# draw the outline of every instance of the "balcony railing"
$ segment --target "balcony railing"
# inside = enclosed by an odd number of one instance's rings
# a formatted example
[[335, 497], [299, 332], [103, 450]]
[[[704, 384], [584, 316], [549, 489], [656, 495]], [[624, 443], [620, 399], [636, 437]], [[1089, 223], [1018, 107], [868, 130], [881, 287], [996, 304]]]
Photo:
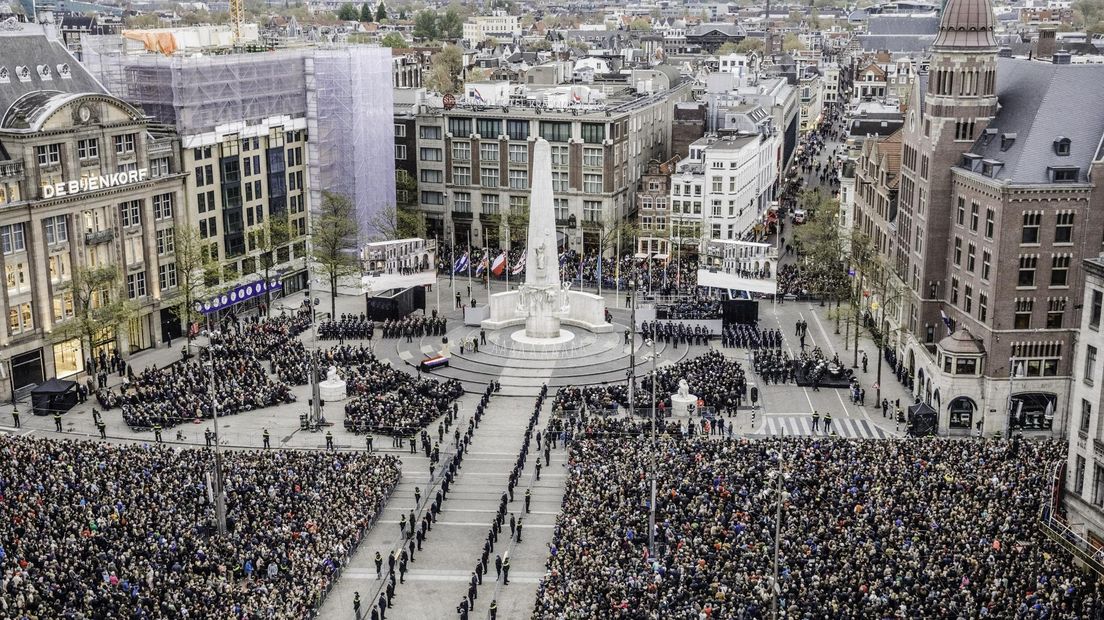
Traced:
[[0, 163], [0, 178], [12, 178], [16, 177], [21, 178], [24, 176], [24, 165], [22, 161], [4, 161]]
[[96, 245], [110, 242], [114, 240], [115, 236], [114, 229], [99, 230], [101, 231], [87, 232], [85, 235], [85, 245]]

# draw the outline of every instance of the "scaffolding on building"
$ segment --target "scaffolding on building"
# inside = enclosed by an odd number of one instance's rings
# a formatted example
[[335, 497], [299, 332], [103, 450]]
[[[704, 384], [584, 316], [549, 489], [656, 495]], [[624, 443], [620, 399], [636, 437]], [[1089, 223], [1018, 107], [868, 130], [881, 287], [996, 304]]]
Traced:
[[395, 206], [395, 191], [391, 78], [392, 62], [389, 48], [331, 45], [258, 52], [166, 56], [134, 52], [117, 36], [87, 36], [87, 67], [111, 93], [144, 109], [155, 121], [175, 128], [186, 148], [190, 137], [218, 131], [219, 127], [237, 123], [254, 124], [273, 117], [305, 118], [308, 132], [308, 163], [312, 205], [321, 205], [322, 189], [348, 196], [356, 206], [362, 244], [379, 236], [373, 225], [384, 212]]

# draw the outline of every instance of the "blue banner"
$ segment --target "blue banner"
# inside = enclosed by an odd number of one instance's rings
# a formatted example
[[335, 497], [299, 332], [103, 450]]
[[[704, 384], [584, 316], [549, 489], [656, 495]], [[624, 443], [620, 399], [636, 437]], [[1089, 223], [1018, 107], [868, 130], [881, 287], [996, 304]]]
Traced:
[[203, 314], [208, 314], [229, 308], [239, 303], [264, 295], [268, 292], [282, 290], [282, 282], [278, 277], [267, 282], [262, 280], [244, 284], [204, 302], [195, 302], [195, 310]]

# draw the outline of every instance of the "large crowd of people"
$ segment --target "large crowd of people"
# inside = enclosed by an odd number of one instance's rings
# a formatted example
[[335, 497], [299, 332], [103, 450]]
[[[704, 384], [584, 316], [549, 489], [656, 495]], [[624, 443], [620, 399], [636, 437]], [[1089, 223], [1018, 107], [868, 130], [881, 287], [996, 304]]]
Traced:
[[100, 618], [194, 619], [213, 618], [298, 620], [310, 617], [399, 480], [399, 459], [356, 453], [280, 451], [224, 453], [222, 460], [226, 478], [227, 536], [219, 537], [205, 481], [214, 459], [209, 450], [181, 450], [158, 447], [0, 436], [0, 530], [0, 616], [11, 618], [95, 619]]
[[[756, 618], [770, 615], [779, 485], [784, 491], [778, 562], [778, 618], [1099, 618], [1103, 614], [1098, 587], [1075, 567], [1069, 555], [1046, 537], [1035, 522], [1047, 493], [1046, 464], [1063, 459], [1063, 445], [1056, 442], [967, 442], [955, 440], [878, 441], [813, 438], [788, 439], [781, 450], [784, 477], [777, 483], [779, 442], [696, 438], [660, 440], [661, 468], [649, 468], [651, 455], [637, 439], [579, 439], [571, 443], [569, 477], [545, 575], [539, 586], [534, 617], [557, 618]], [[655, 549], [648, 549], [649, 470], [657, 474]]]
[[414, 435], [435, 419], [447, 413], [453, 402], [463, 394], [463, 386], [455, 379], [441, 381], [431, 378], [417, 378], [373, 358], [354, 365], [344, 367], [342, 377], [347, 383], [347, 391], [352, 398], [344, 405], [345, 416], [344, 425], [347, 430], [358, 433], [375, 433], [404, 437]]
[[[657, 369], [656, 394], [665, 401], [670, 395], [678, 392], [680, 380], [685, 380], [690, 394], [695, 394], [705, 407], [721, 413], [725, 412], [732, 413], [746, 400], [748, 384], [744, 369], [739, 362], [726, 358], [720, 351], [713, 349], [705, 354]], [[652, 385], [652, 378], [650, 374], [641, 381], [642, 397], [647, 400], [651, 399]], [[641, 403], [641, 398], [637, 397], [637, 403]]]
[[121, 406], [123, 418], [134, 429], [167, 428], [197, 419], [213, 417], [213, 403], [217, 403], [219, 417], [295, 401], [295, 397], [285, 382], [271, 380], [262, 362], [276, 363], [302, 347], [296, 336], [309, 326], [309, 317], [295, 312], [263, 321], [235, 325], [210, 333], [210, 344], [196, 355], [164, 368], [149, 367], [120, 386], [118, 392], [103, 387], [96, 394], [100, 406], [105, 409]]

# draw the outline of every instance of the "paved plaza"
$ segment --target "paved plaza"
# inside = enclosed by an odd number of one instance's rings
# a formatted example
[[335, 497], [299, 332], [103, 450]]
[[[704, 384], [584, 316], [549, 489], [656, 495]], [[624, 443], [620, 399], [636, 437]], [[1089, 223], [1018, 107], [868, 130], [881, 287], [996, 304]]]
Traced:
[[[629, 345], [623, 340], [630, 313], [618, 291], [603, 291], [618, 329], [612, 334], [579, 334], [578, 355], [512, 357], [490, 345], [461, 354], [453, 347], [453, 364], [432, 374], [460, 380], [467, 392], [460, 398], [458, 428], [465, 428], [486, 385], [493, 380], [502, 385], [485, 412], [437, 522], [397, 590], [388, 618], [455, 618], [455, 609], [464, 594], [513, 464], [517, 460], [528, 419], [542, 384], [549, 384], [550, 396], [558, 386], [624, 382], [633, 346], [638, 378], [650, 371], [652, 348], [638, 337]], [[486, 618], [491, 600], [496, 600], [500, 618], [528, 617], [546, 561], [564, 490], [566, 455], [562, 446], [552, 452], [538, 482], [531, 464], [543, 455], [531, 444], [528, 461], [508, 511], [525, 520], [523, 542], [508, 543], [508, 532], [498, 542], [471, 617]], [[758, 387], [761, 398], [758, 411], [745, 404], [735, 416], [734, 432], [751, 437], [812, 435], [812, 412], [831, 412], [839, 437], [876, 438], [901, 436], [902, 430], [872, 405], [877, 352], [870, 340], [860, 337], [860, 346], [871, 362], [867, 373], [854, 369], [868, 394], [866, 409], [850, 403], [845, 390], [824, 388], [818, 391], [789, 384], [765, 386], [751, 370], [750, 351], [736, 348], [719, 349], [745, 366], [750, 384]], [[414, 509], [420, 514], [440, 483], [440, 471], [432, 482], [424, 453], [392, 446], [388, 436], [375, 437], [376, 450], [402, 458], [402, 477], [376, 526], [368, 533], [321, 609], [321, 618], [352, 618], [354, 592], [359, 593], [366, 610], [378, 597], [385, 580], [377, 580], [373, 556], [400, 548], [399, 518]], [[299, 416], [307, 412], [308, 386], [292, 387], [298, 402], [218, 419], [221, 444], [232, 449], [260, 449], [264, 429], [270, 430], [273, 448], [325, 449], [324, 433], [299, 429]], [[791, 355], [798, 349], [793, 326], [802, 319], [808, 323], [807, 344], [849, 362], [852, 351], [817, 302], [790, 302], [782, 304], [760, 303], [760, 328], [778, 328]], [[413, 363], [439, 348], [440, 337], [377, 339], [373, 344], [376, 354], [395, 367], [415, 375]], [[451, 302], [455, 290], [486, 304], [487, 289], [475, 283], [469, 296], [466, 277], [439, 282], [450, 342], [478, 336], [478, 328], [463, 326], [461, 314]], [[93, 398], [63, 416], [64, 437], [94, 440], [98, 435], [91, 416]], [[21, 429], [12, 428], [10, 413], [2, 416], [0, 432], [42, 436], [57, 436], [51, 416], [31, 416], [22, 402]], [[338, 450], [365, 450], [364, 438], [343, 430], [341, 404], [333, 403], [324, 410]], [[131, 431], [116, 408], [103, 414], [110, 442], [153, 442], [153, 433]], [[182, 341], [174, 341], [174, 347], [144, 352], [127, 359], [136, 372], [150, 365], [166, 366], [178, 360]], [[163, 431], [166, 444], [202, 446], [210, 420]], [[707, 347], [659, 345], [655, 348], [659, 368], [705, 353]], [[883, 369], [885, 397], [908, 402], [907, 395], [887, 367]], [[495, 584], [494, 555], [511, 558], [510, 586]], [[360, 313], [365, 299], [358, 295], [340, 295], [337, 313]], [[300, 305], [302, 294], [275, 303], [273, 314]], [[333, 346], [336, 341], [315, 342], [310, 330], [301, 336], [307, 346]], [[550, 401], [546, 401], [536, 428], [547, 425]], [[448, 435], [442, 445], [444, 462], [455, 447]], [[522, 499], [527, 489], [531, 492], [530, 512], [525, 515]], [[422, 505], [415, 507], [415, 487], [421, 491]], [[426, 295], [432, 310], [437, 290]], [[492, 292], [505, 289], [502, 283], [495, 283]], [[427, 427], [435, 435], [436, 420]]]

